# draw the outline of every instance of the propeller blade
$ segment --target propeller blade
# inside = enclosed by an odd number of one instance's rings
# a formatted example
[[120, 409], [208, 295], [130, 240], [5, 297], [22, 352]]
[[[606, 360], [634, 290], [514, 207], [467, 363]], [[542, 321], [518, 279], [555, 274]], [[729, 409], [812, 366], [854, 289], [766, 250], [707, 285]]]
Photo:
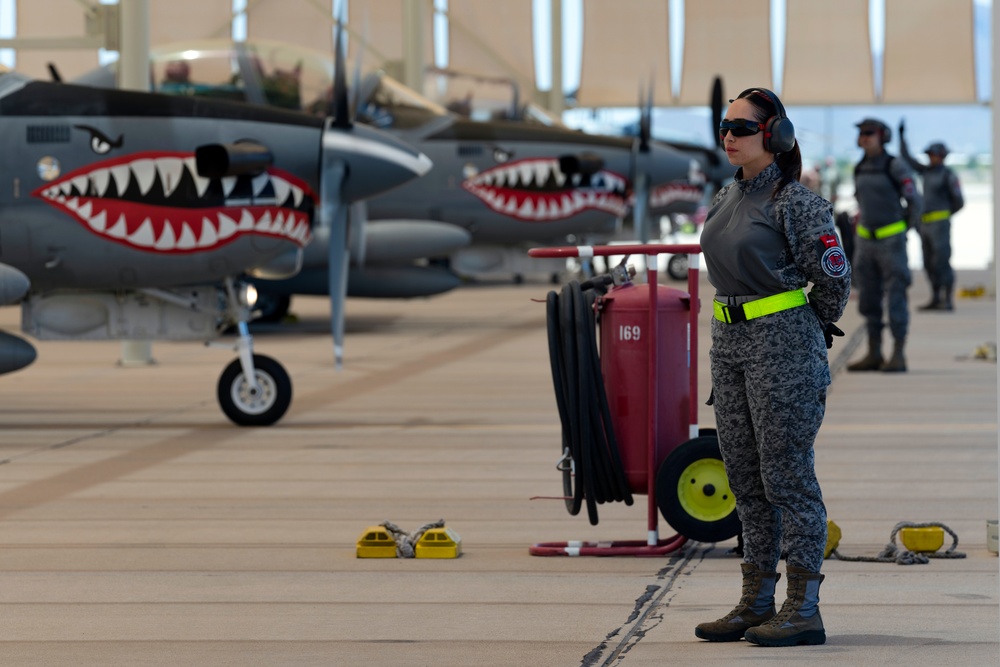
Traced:
[[331, 307], [331, 329], [334, 347], [335, 364], [338, 371], [343, 367], [344, 335], [345, 326], [344, 311], [347, 289], [347, 278], [350, 258], [347, 244], [348, 226], [348, 206], [342, 201], [342, 188], [347, 175], [347, 165], [332, 152], [324, 151], [320, 199], [320, 225], [324, 227], [328, 233], [328, 265], [329, 295]]
[[335, 45], [333, 93], [331, 115], [334, 120], [334, 127], [347, 128], [352, 126], [346, 79], [345, 64], [346, 55], [344, 51], [343, 24], [343, 18], [337, 20]]
[[711, 134], [714, 138], [715, 143], [717, 147], [722, 147], [722, 140], [718, 130], [723, 117], [723, 88], [721, 76], [716, 76], [713, 83], [710, 105], [711, 105], [711, 118], [712, 126], [710, 129]]
[[361, 110], [362, 101], [361, 94], [362, 62], [364, 51], [369, 39], [369, 30], [368, 13], [366, 8], [365, 15], [363, 21], [363, 42], [356, 50], [356, 55], [349, 99], [352, 118], [357, 118]]
[[636, 235], [641, 244], [645, 244], [649, 243], [651, 235], [651, 226], [649, 210], [650, 188], [650, 178], [644, 173], [639, 173], [635, 181], [634, 201], [632, 213]]
[[639, 134], [639, 148], [641, 152], [648, 152], [651, 138], [651, 123], [653, 92], [653, 84], [651, 79], [649, 88], [645, 95], [640, 90], [640, 111]]
[[350, 256], [357, 267], [363, 267], [366, 260], [367, 238], [367, 202], [362, 200], [350, 205], [348, 228], [348, 244]]

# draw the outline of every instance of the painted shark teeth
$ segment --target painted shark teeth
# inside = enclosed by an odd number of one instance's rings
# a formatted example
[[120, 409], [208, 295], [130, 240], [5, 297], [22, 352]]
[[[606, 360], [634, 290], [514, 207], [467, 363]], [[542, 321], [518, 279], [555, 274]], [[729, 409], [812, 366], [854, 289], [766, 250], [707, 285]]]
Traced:
[[[96, 166], [86, 173], [76, 173], [36, 190], [33, 194], [73, 214], [93, 232], [142, 249], [163, 253], [190, 252], [215, 248], [244, 234], [255, 234], [287, 239], [304, 246], [311, 237], [309, 210], [300, 210], [307, 197], [306, 191], [278, 173], [265, 172], [254, 177], [228, 177], [214, 181], [198, 176], [194, 157], [173, 155], [153, 156], [147, 153], [128, 161]], [[219, 195], [228, 196], [238, 192], [238, 197], [223, 199]], [[191, 184], [198, 197], [192, 197]]]
[[[177, 190], [187, 178], [194, 186], [197, 200], [205, 197], [213, 180], [198, 175], [194, 157], [161, 156], [153, 158], [145, 157], [107, 167], [98, 167], [85, 174], [78, 174], [41, 188], [41, 196], [54, 201], [61, 197], [84, 196], [100, 198], [122, 198], [130, 188], [141, 197], [148, 196], [158, 183], [165, 198], [185, 195]], [[278, 206], [284, 208], [300, 208], [305, 198], [304, 190], [277, 174], [266, 172], [250, 178], [251, 197], [230, 198], [239, 183], [239, 178], [234, 176], [218, 179], [227, 206]]]
[[[310, 227], [308, 218], [304, 213], [288, 211], [273, 213], [267, 209], [260, 210], [257, 218], [249, 209], [241, 211], [239, 223], [221, 209], [205, 215], [197, 211], [191, 218], [164, 219], [160, 224], [154, 223], [152, 217], [146, 216], [136, 225], [130, 225], [126, 214], [121, 214], [113, 226], [108, 228], [106, 210], [87, 219], [88, 226], [97, 233], [128, 242], [136, 247], [164, 252], [180, 252], [212, 248], [233, 237], [240, 231], [247, 231], [290, 239], [304, 245], [310, 239]], [[178, 209], [180, 216], [186, 212], [182, 209]]]
[[587, 178], [578, 173], [567, 175], [560, 170], [558, 158], [542, 158], [524, 160], [495, 167], [474, 176], [463, 183], [464, 187], [485, 202], [495, 211], [524, 220], [541, 222], [566, 218], [588, 209], [598, 209], [622, 217], [627, 211], [625, 196], [627, 180], [620, 175], [603, 169]]
[[704, 193], [704, 186], [701, 184], [695, 184], [683, 182], [672, 182], [657, 187], [652, 190], [650, 194], [650, 206], [654, 208], [664, 207], [675, 202], [680, 202], [699, 203], [703, 199]]

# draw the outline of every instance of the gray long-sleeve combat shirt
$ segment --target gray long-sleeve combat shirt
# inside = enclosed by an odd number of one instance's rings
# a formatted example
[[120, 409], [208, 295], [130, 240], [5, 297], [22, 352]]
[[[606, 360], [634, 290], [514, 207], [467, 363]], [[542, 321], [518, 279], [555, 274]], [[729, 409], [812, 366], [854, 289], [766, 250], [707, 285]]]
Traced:
[[773, 198], [774, 188], [782, 177], [777, 163], [773, 163], [756, 176], [744, 180], [740, 169], [734, 182], [724, 187], [714, 198], [703, 229], [701, 239], [709, 280], [719, 294], [730, 296], [768, 296], [813, 285], [808, 297], [824, 324], [839, 320], [848, 302], [851, 270], [836, 235], [831, 204], [796, 181], [789, 183]]
[[[909, 227], [919, 227], [923, 210], [923, 202], [914, 182], [912, 172], [905, 161], [896, 159], [884, 151], [874, 156], [865, 156], [855, 169], [856, 196], [860, 215], [857, 223], [873, 233], [880, 228], [903, 220], [907, 221]], [[901, 200], [905, 200], [908, 204], [905, 212]]]

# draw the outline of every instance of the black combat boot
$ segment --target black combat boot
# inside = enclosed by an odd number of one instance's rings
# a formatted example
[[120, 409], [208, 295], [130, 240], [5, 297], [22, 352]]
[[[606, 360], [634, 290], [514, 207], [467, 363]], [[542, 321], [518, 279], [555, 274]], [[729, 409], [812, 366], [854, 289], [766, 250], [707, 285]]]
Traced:
[[826, 640], [825, 630], [818, 607], [819, 598], [818, 591], [825, 575], [788, 565], [787, 570], [788, 587], [786, 599], [780, 611], [769, 621], [746, 631], [745, 638], [748, 642], [760, 645], [775, 647], [824, 644]]
[[775, 586], [781, 575], [777, 573], [760, 571], [754, 564], [742, 563], [743, 581], [742, 596], [735, 608], [724, 617], [712, 622], [700, 623], [695, 630], [696, 636], [713, 642], [739, 641], [748, 629], [767, 621], [775, 615], [774, 596]]
[[937, 308], [938, 311], [954, 311], [953, 298], [953, 288], [949, 286], [942, 288], [942, 297]]
[[905, 372], [907, 369], [904, 353], [905, 339], [895, 339], [892, 357], [880, 367], [883, 372]]
[[869, 349], [867, 355], [858, 361], [847, 365], [848, 371], [873, 371], [882, 369], [884, 361], [881, 352], [881, 336], [869, 336]]
[[930, 302], [918, 307], [918, 311], [929, 311], [938, 310], [941, 304], [941, 288], [934, 287], [932, 290], [932, 296]]

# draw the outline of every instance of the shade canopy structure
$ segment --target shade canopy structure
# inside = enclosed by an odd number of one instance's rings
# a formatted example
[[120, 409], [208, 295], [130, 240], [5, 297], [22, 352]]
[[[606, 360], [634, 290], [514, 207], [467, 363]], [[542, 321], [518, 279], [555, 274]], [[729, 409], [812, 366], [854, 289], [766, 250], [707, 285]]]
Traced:
[[[348, 57], [354, 62], [360, 56], [365, 68], [397, 67], [417, 59], [421, 67], [435, 65], [435, 54], [447, 53], [448, 67], [485, 76], [504, 76], [541, 101], [552, 99], [538, 93], [538, 71], [551, 72], [553, 82], [580, 81], [571, 93], [576, 107], [634, 106], [641, 92], [651, 88], [655, 106], [704, 106], [714, 77], [722, 76], [728, 90], [764, 85], [780, 93], [785, 104], [810, 105], [890, 103], [897, 104], [968, 104], [977, 102], [973, 0], [884, 0], [884, 31], [873, 35], [868, 0], [786, 0], [781, 4], [766, 0], [687, 0], [679, 17], [667, 0], [548, 0], [554, 15], [564, 17], [576, 7], [581, 36], [579, 52], [561, 57], [536, 52], [538, 44], [552, 44], [560, 48], [578, 43], [538, 20], [533, 0], [447, 0], [344, 0], [256, 0], [120, 0], [149, 5], [151, 46], [182, 40], [232, 36], [235, 23], [247, 38], [285, 41], [332, 53], [335, 12], [341, 12], [348, 28]], [[38, 40], [65, 39], [67, 44], [93, 33], [86, 19], [88, 3], [77, 0], [16, 0], [16, 33], [2, 45], [15, 47], [16, 68], [31, 76], [48, 77], [48, 63], [55, 63], [65, 78], [72, 78], [98, 65], [96, 48], [40, 48]], [[783, 31], [772, 33], [774, 25], [784, 25]], [[579, 67], [578, 77], [567, 70]]]

